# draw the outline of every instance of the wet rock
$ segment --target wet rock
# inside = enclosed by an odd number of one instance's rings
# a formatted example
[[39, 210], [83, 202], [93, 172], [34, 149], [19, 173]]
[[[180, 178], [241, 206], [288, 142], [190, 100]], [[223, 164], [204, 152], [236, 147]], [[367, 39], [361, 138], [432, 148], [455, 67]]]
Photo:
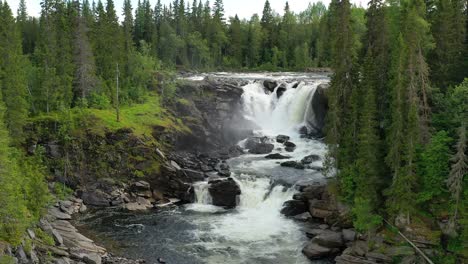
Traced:
[[276, 81], [272, 80], [264, 80], [263, 84], [264, 88], [266, 88], [268, 91], [273, 92], [274, 90], [278, 85], [278, 83]]
[[302, 164], [310, 164], [316, 161], [320, 160], [320, 156], [312, 154], [313, 155], [309, 155], [303, 158], [301, 161]]
[[287, 201], [283, 204], [283, 208], [281, 210], [281, 214], [285, 215], [286, 216], [294, 216], [307, 212], [307, 205], [305, 202], [296, 200], [289, 200], [291, 201]]
[[290, 156], [286, 156], [279, 153], [274, 153], [276, 154], [270, 154], [264, 157], [267, 159], [273, 159], [277, 160], [284, 159], [288, 159], [292, 158]]
[[213, 180], [209, 181], [209, 192], [212, 198], [212, 204], [216, 206], [221, 206], [229, 208], [234, 208], [237, 204], [238, 197], [241, 193], [241, 190], [238, 184], [231, 178], [221, 179]]
[[310, 220], [311, 220], [311, 215], [307, 212], [303, 212], [305, 213], [299, 214], [293, 217], [293, 219], [297, 221], [306, 222]]
[[328, 230], [326, 230], [326, 231], [313, 238], [313, 240], [312, 241], [324, 247], [333, 248], [339, 248], [344, 246], [344, 241], [341, 232], [336, 232]]
[[308, 258], [312, 260], [321, 259], [337, 252], [339, 251], [336, 249], [324, 247], [316, 243], [311, 241], [303, 248], [302, 253]]
[[224, 177], [228, 177], [232, 174], [231, 173], [229, 165], [224, 162], [220, 164], [219, 163], [218, 175]]
[[245, 141], [245, 145], [244, 143], [246, 149], [251, 149], [258, 145], [258, 144], [267, 143], [269, 142], [269, 139], [266, 137], [250, 137]]
[[19, 261], [19, 263], [29, 263], [28, 258], [22, 246], [19, 246], [16, 251], [16, 257]]
[[254, 154], [267, 154], [272, 152], [274, 148], [274, 145], [269, 143], [262, 143], [258, 144], [254, 147], [250, 149], [249, 148], [249, 153]]
[[292, 142], [288, 141], [284, 143], [285, 149], [288, 152], [293, 152], [296, 148], [296, 144], [295, 144]]
[[283, 167], [288, 167], [298, 169], [304, 169], [305, 167], [300, 163], [296, 161], [285, 161], [287, 162], [282, 162], [280, 165]]
[[277, 91], [276, 89], [277, 98], [279, 98], [285, 93], [287, 89], [283, 83], [280, 87], [278, 87]]
[[299, 134], [302, 135], [308, 135], [309, 132], [307, 127], [306, 126], [302, 126], [299, 130]]
[[282, 144], [288, 141], [289, 141], [290, 137], [286, 135], [279, 135], [276, 137], [276, 141], [279, 143], [283, 143]]

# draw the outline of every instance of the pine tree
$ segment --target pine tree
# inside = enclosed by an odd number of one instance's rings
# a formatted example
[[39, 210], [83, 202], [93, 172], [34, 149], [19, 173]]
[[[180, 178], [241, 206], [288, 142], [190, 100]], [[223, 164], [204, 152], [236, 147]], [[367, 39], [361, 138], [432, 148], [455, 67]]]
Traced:
[[233, 61], [231, 65], [238, 68], [242, 66], [243, 60], [242, 34], [241, 29], [241, 23], [237, 15], [235, 17], [231, 19], [229, 32], [230, 36], [230, 54]]

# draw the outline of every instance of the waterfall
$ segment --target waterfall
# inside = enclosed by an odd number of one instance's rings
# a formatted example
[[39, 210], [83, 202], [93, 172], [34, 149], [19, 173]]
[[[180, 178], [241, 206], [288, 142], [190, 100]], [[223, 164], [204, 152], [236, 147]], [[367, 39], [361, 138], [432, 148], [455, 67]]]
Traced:
[[[271, 135], [284, 134], [290, 134], [297, 130], [299, 126], [307, 125], [308, 118], [313, 114], [313, 110], [311, 106], [311, 101], [319, 83], [318, 81], [306, 83], [302, 82], [294, 89], [294, 83], [284, 83], [275, 88], [273, 92], [266, 91], [261, 82], [255, 81], [243, 87], [244, 92], [242, 96], [242, 102], [246, 118], [259, 125], [264, 132]], [[286, 90], [280, 98], [276, 95], [279, 88], [286, 87]]]
[[206, 182], [198, 182], [193, 185], [194, 189], [195, 197], [195, 203], [200, 204], [211, 204], [212, 200], [211, 196], [209, 192], [209, 184]]

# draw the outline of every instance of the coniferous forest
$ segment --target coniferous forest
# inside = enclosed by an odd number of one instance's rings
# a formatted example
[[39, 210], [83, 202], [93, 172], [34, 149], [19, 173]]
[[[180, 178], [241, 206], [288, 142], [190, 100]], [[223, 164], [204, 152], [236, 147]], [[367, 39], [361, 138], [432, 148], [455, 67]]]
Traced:
[[[39, 144], [33, 153], [28, 149], [34, 129], [51, 120], [62, 125], [54, 130], [60, 144], [72, 148], [79, 130], [85, 130], [83, 120], [95, 116], [112, 129], [127, 126], [126, 116], [132, 116], [136, 134], [146, 129], [133, 109], [159, 111], [159, 117], [143, 122], [171, 123], [174, 129], [184, 130], [184, 125], [170, 109], [181, 101], [177, 74], [183, 72], [237, 71], [292, 71], [303, 72], [323, 68], [331, 69], [325, 141], [329, 149], [325, 162], [325, 174], [336, 174], [330, 185], [340, 201], [350, 207], [352, 223], [356, 230], [369, 236], [379, 232], [388, 224], [422, 231], [436, 237], [436, 252], [433, 257], [434, 263], [464, 263], [468, 258], [468, 138], [468, 0], [372, 0], [364, 7], [355, 6], [348, 0], [332, 0], [329, 7], [320, 2], [311, 3], [307, 9], [298, 13], [293, 12], [286, 1], [282, 16], [265, 1], [263, 12], [246, 19], [226, 16], [222, 0], [211, 2], [175, 0], [169, 5], [143, 0], [133, 7], [131, 0], [124, 0], [123, 9], [117, 11], [113, 0], [42, 0], [40, 17], [30, 16], [25, 0], [20, 0], [18, 10], [11, 10], [8, 1], [0, 0], [0, 250], [4, 242], [15, 246], [23, 243], [26, 230], [35, 225], [56, 197], [71, 191], [72, 186], [51, 187], [47, 182], [56, 181], [57, 175], [52, 175], [50, 166], [59, 166], [65, 177], [71, 162], [65, 155], [59, 164], [52, 164]], [[0, 263], [5, 260], [0, 251]]]

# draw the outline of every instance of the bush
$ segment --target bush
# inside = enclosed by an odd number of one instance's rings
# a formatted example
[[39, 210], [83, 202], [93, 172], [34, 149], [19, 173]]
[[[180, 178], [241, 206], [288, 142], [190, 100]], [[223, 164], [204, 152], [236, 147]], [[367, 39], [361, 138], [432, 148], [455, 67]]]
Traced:
[[64, 184], [57, 182], [55, 182], [54, 185], [54, 193], [57, 199], [60, 200], [64, 200], [73, 194], [73, 190]]
[[88, 100], [88, 104], [90, 108], [101, 109], [107, 109], [111, 108], [111, 101], [106, 95], [97, 93], [91, 93], [89, 96]]

